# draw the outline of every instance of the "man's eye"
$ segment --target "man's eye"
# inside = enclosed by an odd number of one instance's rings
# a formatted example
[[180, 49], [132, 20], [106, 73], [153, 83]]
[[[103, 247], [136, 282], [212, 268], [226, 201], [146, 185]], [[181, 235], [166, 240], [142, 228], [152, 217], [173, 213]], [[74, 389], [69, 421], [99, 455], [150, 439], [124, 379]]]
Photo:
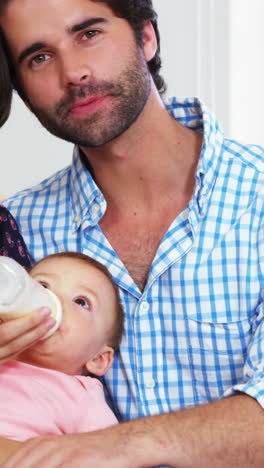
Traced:
[[98, 33], [99, 35], [99, 31], [97, 30], [87, 30], [86, 32], [85, 30], [83, 34], [84, 40], [91, 39], [97, 35]]
[[42, 53], [44, 54], [39, 54], [36, 56], [32, 58], [31, 63], [32, 64], [39, 65], [45, 62], [49, 59], [49, 56], [50, 55]]
[[90, 307], [90, 303], [86, 298], [82, 297], [76, 297], [78, 298], [74, 299], [74, 302], [80, 306], [86, 309], [89, 309]]

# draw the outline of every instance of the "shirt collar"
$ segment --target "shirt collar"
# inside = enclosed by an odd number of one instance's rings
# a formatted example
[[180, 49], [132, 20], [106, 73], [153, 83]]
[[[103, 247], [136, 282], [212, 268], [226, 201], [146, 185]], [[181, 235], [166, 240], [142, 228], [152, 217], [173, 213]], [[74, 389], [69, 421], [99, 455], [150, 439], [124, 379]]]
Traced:
[[71, 169], [71, 193], [72, 197], [71, 201], [72, 223], [72, 229], [74, 233], [81, 225], [84, 219], [91, 225], [98, 224], [106, 209], [106, 203], [100, 190], [93, 179], [91, 174], [84, 164], [82, 160], [80, 151], [78, 147], [74, 147], [73, 158]]
[[195, 98], [189, 98], [181, 99], [173, 97], [167, 100], [166, 106], [170, 114], [182, 124], [187, 127], [203, 134], [203, 144], [199, 162], [196, 169], [196, 182], [193, 196], [189, 205], [190, 212], [193, 210], [196, 221], [205, 213], [212, 189], [213, 189], [220, 165], [224, 138], [222, 130], [218, 122], [215, 117], [199, 99]]
[[[165, 102], [168, 112], [183, 125], [191, 129], [203, 133], [203, 144], [200, 159], [196, 171], [196, 181], [194, 193], [189, 205], [189, 209], [193, 216], [193, 221], [198, 222], [198, 218], [205, 213], [208, 201], [218, 173], [221, 156], [224, 136], [218, 122], [214, 116], [200, 100], [196, 98], [180, 98], [172, 97]], [[91, 174], [82, 161], [79, 148], [75, 146], [73, 156], [73, 160], [71, 168], [72, 219], [72, 228], [74, 232], [79, 228], [84, 218], [92, 225], [98, 224], [106, 209], [106, 203], [103, 195], [93, 179]]]

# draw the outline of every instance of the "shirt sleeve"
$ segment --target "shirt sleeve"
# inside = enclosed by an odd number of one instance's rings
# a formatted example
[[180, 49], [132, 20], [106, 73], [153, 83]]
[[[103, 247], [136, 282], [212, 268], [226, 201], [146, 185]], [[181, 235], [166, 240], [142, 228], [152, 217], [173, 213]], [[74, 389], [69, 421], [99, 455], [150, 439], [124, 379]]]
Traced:
[[225, 392], [224, 396], [229, 396], [237, 392], [243, 392], [256, 399], [264, 409], [264, 309], [263, 303], [259, 306], [260, 310], [258, 318], [258, 323], [250, 344], [243, 371], [243, 381], [235, 385], [226, 392]]
[[259, 232], [258, 246], [259, 268], [259, 282], [262, 286], [260, 293], [259, 303], [256, 312], [256, 318], [253, 322], [252, 329], [252, 337], [249, 346], [243, 370], [243, 381], [238, 383], [225, 392], [224, 396], [229, 396], [237, 392], [242, 392], [256, 399], [263, 409], [264, 407], [264, 227], [262, 223]]

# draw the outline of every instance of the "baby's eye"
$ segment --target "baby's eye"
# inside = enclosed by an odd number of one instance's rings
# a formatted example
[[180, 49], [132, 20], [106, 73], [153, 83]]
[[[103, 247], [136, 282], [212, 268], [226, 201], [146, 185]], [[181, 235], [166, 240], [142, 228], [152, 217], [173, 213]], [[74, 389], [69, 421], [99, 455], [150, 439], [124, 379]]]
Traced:
[[82, 297], [78, 297], [74, 299], [74, 302], [80, 306], [86, 309], [89, 309], [90, 307], [90, 303], [86, 298]]
[[48, 283], [47, 283], [43, 281], [38, 281], [39, 283], [40, 284], [45, 288], [49, 289], [49, 287]]

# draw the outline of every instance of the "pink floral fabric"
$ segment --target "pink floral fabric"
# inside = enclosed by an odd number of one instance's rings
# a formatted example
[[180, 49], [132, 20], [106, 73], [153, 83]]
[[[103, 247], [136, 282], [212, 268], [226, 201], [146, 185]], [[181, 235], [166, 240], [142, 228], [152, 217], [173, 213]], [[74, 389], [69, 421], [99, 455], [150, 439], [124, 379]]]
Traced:
[[28, 251], [23, 238], [20, 232], [17, 224], [15, 220], [9, 211], [4, 207], [0, 205], [0, 255], [10, 257], [14, 259], [24, 267], [29, 267], [32, 262]]

